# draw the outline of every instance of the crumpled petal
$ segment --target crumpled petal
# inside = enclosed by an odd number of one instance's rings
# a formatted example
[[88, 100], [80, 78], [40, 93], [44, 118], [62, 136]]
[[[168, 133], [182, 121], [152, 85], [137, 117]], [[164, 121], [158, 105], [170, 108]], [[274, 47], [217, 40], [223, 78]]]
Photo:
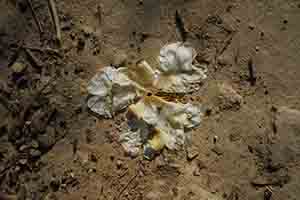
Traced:
[[[201, 106], [197, 105], [176, 103], [167, 101], [155, 96], [156, 92], [177, 93], [186, 93], [197, 90], [199, 85], [206, 77], [206, 66], [192, 65], [197, 52], [189, 45], [190, 44], [178, 42], [164, 46], [161, 50], [158, 58], [159, 62], [159, 66], [152, 67], [147, 62], [143, 60], [139, 62], [134, 66], [116, 69], [110, 66], [105, 67], [90, 80], [87, 89], [90, 95], [87, 104], [92, 111], [104, 117], [111, 118], [119, 111], [129, 106], [129, 115], [134, 116], [128, 119], [129, 130], [120, 134], [120, 141], [126, 152], [130, 155], [134, 156], [138, 155], [140, 148], [144, 145], [144, 153], [145, 157], [151, 158], [153, 152], [159, 151], [166, 146], [168, 149], [178, 150], [186, 143], [188, 136], [187, 131], [199, 125], [202, 117]], [[139, 99], [138, 103], [134, 103]]]
[[107, 118], [111, 118], [115, 113], [127, 107], [134, 102], [134, 101], [139, 95], [136, 87], [132, 81], [125, 75], [118, 70], [110, 66], [104, 68], [101, 72], [95, 75], [88, 84], [87, 89], [91, 96], [88, 100], [87, 106], [94, 112], [98, 114]]
[[136, 119], [144, 121], [148, 126], [142, 126], [139, 130], [148, 134], [148, 142], [151, 148], [157, 151], [161, 150], [165, 146], [173, 150], [180, 149], [184, 145], [186, 140], [185, 130], [193, 128], [199, 125], [201, 121], [202, 112], [201, 111], [201, 107], [197, 105], [168, 102], [158, 97], [154, 96], [146, 96], [137, 103], [130, 106], [129, 108], [129, 112], [134, 115]]

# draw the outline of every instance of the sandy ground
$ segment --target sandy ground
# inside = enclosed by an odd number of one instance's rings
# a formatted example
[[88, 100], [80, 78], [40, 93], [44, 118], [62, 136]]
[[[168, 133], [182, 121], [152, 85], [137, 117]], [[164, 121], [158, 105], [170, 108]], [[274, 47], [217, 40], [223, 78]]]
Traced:
[[[160, 0], [72, 0], [56, 1], [62, 33], [62, 46], [57, 45], [55, 29], [49, 10], [47, 1], [31, 0], [33, 9], [42, 28], [40, 32], [26, 0], [0, 0], [0, 174], [0, 190], [11, 199], [73, 199], [101, 200], [106, 199], [183, 199], [274, 200], [284, 199], [295, 200], [300, 197], [300, 100], [300, 25], [300, 2], [296, 0]], [[144, 160], [142, 156], [135, 158], [127, 157], [117, 140], [120, 125], [125, 119], [123, 112], [111, 120], [100, 119], [89, 112], [85, 105], [87, 95], [85, 87], [89, 79], [102, 67], [112, 64], [120, 54], [126, 54], [130, 65], [142, 58], [153, 64], [162, 45], [185, 39], [198, 51], [197, 61], [207, 63], [209, 67], [208, 77], [198, 91], [185, 97], [184, 101], [195, 101], [201, 103], [207, 110], [200, 127], [194, 130], [192, 143], [186, 151], [174, 152], [165, 150], [152, 161]], [[182, 38], [182, 34], [176, 25], [175, 14], [177, 10], [183, 23], [187, 38]], [[253, 68], [254, 76], [249, 76], [249, 68]], [[16, 69], [15, 63], [20, 63], [21, 70]], [[227, 90], [221, 90], [224, 85]]]

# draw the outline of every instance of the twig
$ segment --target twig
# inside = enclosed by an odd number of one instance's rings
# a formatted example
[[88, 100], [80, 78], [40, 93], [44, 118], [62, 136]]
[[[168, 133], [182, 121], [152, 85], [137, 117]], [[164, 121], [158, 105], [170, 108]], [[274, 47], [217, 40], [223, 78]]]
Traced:
[[138, 175], [138, 173], [136, 173], [128, 182], [119, 193], [115, 198], [114, 196], [114, 200], [119, 200], [124, 191], [126, 190], [133, 181]]
[[61, 56], [60, 52], [59, 51], [59, 50], [47, 47], [48, 48], [42, 48], [27, 46], [23, 46], [23, 47], [32, 51], [38, 51], [43, 53], [46, 52], [52, 54], [54, 54], [58, 56]]
[[221, 55], [223, 54], [232, 42], [233, 38], [235, 34], [236, 33], [231, 33], [231, 34], [225, 42], [224, 46], [222, 48], [219, 52], [218, 54]]
[[256, 82], [256, 78], [254, 70], [254, 67], [253, 60], [250, 58], [248, 62], [249, 77], [249, 79], [251, 86], [254, 86]]
[[56, 5], [54, 0], [48, 0], [49, 6], [50, 6], [50, 10], [53, 22], [54, 22], [56, 32], [56, 36], [60, 46], [61, 44], [61, 31], [59, 19], [57, 11]]
[[29, 60], [33, 67], [40, 69], [41, 67], [41, 65], [39, 61], [36, 57], [30, 50], [25, 48], [25, 51], [27, 55]]
[[175, 20], [176, 26], [181, 36], [183, 42], [186, 42], [188, 34], [188, 33], [185, 28], [184, 24], [184, 20], [183, 22], [182, 18], [179, 13], [177, 9], [175, 15]]
[[33, 8], [33, 6], [31, 0], [27, 0], [27, 2], [31, 10], [32, 14], [37, 26], [38, 26], [38, 28], [41, 35], [43, 32], [41, 24], [38, 18], [37, 17], [37, 16]]

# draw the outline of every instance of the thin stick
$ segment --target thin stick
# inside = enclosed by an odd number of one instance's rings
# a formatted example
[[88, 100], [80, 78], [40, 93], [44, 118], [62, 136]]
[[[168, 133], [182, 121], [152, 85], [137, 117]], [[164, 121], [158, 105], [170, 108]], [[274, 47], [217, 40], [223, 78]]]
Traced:
[[34, 19], [36, 24], [38, 27], [40, 34], [44, 33], [43, 32], [41, 24], [38, 18], [37, 17], [37, 16], [33, 8], [33, 6], [31, 0], [27, 0], [27, 2], [30, 8]]
[[21, 41], [18, 45], [18, 46], [15, 52], [10, 59], [8, 65], [8, 67], [10, 67], [15, 63], [19, 56], [21, 51], [22, 51], [23, 42], [25, 41]]
[[50, 6], [50, 10], [53, 22], [54, 22], [56, 33], [57, 39], [59, 43], [60, 46], [61, 44], [61, 31], [59, 19], [57, 12], [57, 10], [56, 5], [54, 0], [48, 0], [49, 6]]
[[249, 79], [251, 86], [254, 86], [256, 82], [256, 78], [254, 70], [254, 67], [253, 60], [250, 58], [248, 62], [249, 77]]
[[134, 175], [123, 188], [115, 198], [114, 196], [114, 200], [119, 200], [124, 191], [126, 190], [133, 181], [138, 175], [138, 173]]
[[46, 52], [58, 55], [59, 57], [60, 55], [60, 54], [58, 50], [57, 49], [47, 48], [32, 47], [30, 46], [22, 46], [26, 49], [28, 49], [32, 51], [38, 51], [43, 53]]
[[41, 67], [41, 65], [39, 61], [36, 57], [31, 51], [31, 50], [25, 48], [25, 51], [27, 55], [29, 60], [33, 67], [40, 69]]

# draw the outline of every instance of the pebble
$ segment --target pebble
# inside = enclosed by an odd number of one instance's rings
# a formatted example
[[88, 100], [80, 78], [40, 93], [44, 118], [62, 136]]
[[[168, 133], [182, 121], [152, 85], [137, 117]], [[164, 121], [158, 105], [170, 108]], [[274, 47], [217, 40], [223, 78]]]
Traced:
[[35, 140], [34, 139], [31, 143], [31, 147], [36, 149], [39, 148], [39, 143]]
[[217, 58], [217, 60], [218, 64], [222, 65], [226, 65], [224, 66], [229, 65], [232, 63], [232, 59], [230, 55], [224, 54], [226, 55], [223, 54], [221, 55]]
[[20, 159], [19, 162], [21, 165], [26, 165], [28, 161], [28, 160], [24, 158], [25, 159]]
[[190, 161], [194, 160], [199, 154], [199, 152], [194, 149], [188, 149], [187, 152], [187, 160]]
[[123, 161], [118, 159], [116, 163], [116, 165], [118, 169], [122, 168], [123, 164]]
[[22, 72], [26, 69], [26, 65], [22, 63], [18, 62], [15, 62], [11, 67], [11, 68], [13, 71], [13, 72], [17, 73], [21, 73]]
[[212, 151], [218, 155], [219, 156], [223, 155], [223, 151], [222, 150], [219, 146], [216, 146], [212, 148]]
[[37, 158], [41, 156], [41, 152], [40, 151], [35, 149], [31, 149], [30, 151], [30, 155], [34, 158]]
[[19, 151], [23, 151], [27, 149], [29, 146], [27, 145], [22, 145], [19, 147]]
[[97, 172], [96, 171], [96, 167], [92, 167], [88, 169], [88, 172], [89, 174]]
[[213, 143], [216, 144], [218, 140], [218, 136], [215, 135], [213, 138]]
[[248, 26], [250, 30], [254, 30], [255, 28], [255, 24], [251, 23], [248, 25]]
[[93, 33], [93, 32], [92, 28], [88, 26], [84, 26], [83, 28], [82, 26], [82, 31], [85, 37], [90, 37]]

